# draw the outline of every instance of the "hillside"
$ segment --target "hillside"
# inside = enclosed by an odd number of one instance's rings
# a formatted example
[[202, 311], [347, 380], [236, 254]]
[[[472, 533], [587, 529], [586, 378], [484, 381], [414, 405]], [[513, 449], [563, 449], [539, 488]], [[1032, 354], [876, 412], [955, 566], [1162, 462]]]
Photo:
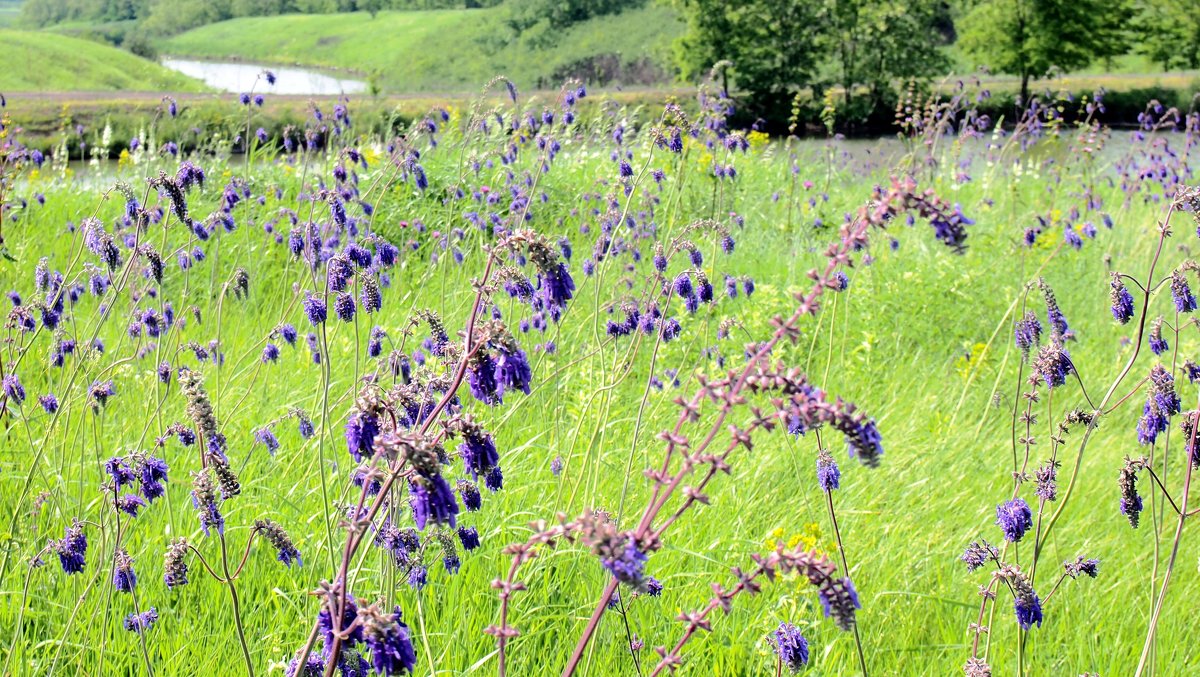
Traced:
[[672, 9], [653, 5], [576, 24], [556, 37], [553, 45], [534, 49], [524, 41], [503, 40], [504, 31], [499, 23], [501, 9], [383, 12], [373, 18], [368, 14], [294, 15], [235, 19], [194, 29], [160, 43], [162, 54], [220, 59], [229, 58], [273, 64], [297, 64], [348, 69], [366, 75], [387, 91], [471, 91], [497, 74], [506, 74], [523, 87], [553, 87], [567, 75], [586, 75], [591, 82], [613, 81], [628, 85], [655, 84], [669, 80], [670, 43], [685, 30], [683, 25]]
[[0, 91], [172, 91], [200, 91], [204, 88], [199, 82], [117, 48], [91, 41], [58, 34], [0, 29], [0, 44], [4, 45], [5, 66], [0, 71]]

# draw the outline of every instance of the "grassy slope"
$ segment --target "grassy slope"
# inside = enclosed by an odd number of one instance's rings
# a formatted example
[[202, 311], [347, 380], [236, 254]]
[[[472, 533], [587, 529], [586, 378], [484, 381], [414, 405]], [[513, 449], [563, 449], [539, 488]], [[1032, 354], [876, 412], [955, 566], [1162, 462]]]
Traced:
[[169, 91], [198, 91], [203, 88], [198, 82], [119, 49], [82, 39], [46, 33], [9, 30], [0, 30], [0, 44], [4, 45], [5, 67], [0, 70], [0, 91], [113, 91], [118, 90]]
[[299, 15], [238, 19], [198, 28], [167, 40], [161, 47], [166, 54], [214, 58], [236, 58], [274, 63], [295, 63], [344, 68], [378, 76], [385, 88], [401, 91], [473, 90], [496, 74], [506, 74], [523, 87], [531, 86], [540, 78], [548, 78], [557, 67], [600, 53], [618, 53], [628, 62], [643, 56], [663, 56], [654, 51], [669, 48], [670, 39], [682, 32], [682, 25], [670, 8], [652, 6], [590, 21], [564, 32], [553, 49], [533, 51], [519, 44], [508, 44], [489, 55], [482, 42], [497, 30], [498, 9], [395, 12], [383, 12], [373, 19], [367, 14]]

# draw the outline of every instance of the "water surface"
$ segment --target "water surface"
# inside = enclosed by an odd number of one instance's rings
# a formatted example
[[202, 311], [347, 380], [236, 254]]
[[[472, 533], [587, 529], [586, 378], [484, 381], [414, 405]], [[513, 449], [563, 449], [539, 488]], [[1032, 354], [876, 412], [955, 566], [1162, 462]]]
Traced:
[[[253, 88], [255, 92], [264, 93], [306, 95], [330, 95], [360, 93], [367, 91], [367, 82], [360, 80], [338, 77], [327, 72], [312, 69], [295, 67], [269, 67], [259, 64], [236, 62], [205, 61], [179, 58], [163, 58], [162, 65], [185, 75], [201, 80], [210, 86], [227, 92], [248, 92]], [[259, 77], [263, 71], [270, 69], [277, 77], [276, 83], [272, 86]]]

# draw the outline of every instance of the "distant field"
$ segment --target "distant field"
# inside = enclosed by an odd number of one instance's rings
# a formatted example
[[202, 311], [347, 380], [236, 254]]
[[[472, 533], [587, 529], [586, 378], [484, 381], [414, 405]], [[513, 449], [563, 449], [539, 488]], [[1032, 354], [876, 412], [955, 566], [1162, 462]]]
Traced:
[[505, 74], [522, 86], [554, 86], [568, 70], [611, 68], [617, 62], [628, 71], [630, 64], [643, 63], [616, 79], [627, 84], [649, 74], [670, 79], [666, 71], [672, 41], [685, 29], [671, 8], [654, 5], [584, 22], [564, 31], [549, 48], [534, 50], [521, 41], [504, 44], [498, 9], [392, 12], [383, 12], [373, 19], [367, 14], [295, 15], [237, 19], [201, 27], [167, 40], [158, 46], [164, 54], [209, 58], [231, 58], [281, 64], [300, 64], [347, 69], [369, 76], [389, 91], [452, 91], [473, 90], [496, 74]]
[[204, 88], [200, 83], [119, 49], [87, 40], [54, 34], [0, 29], [0, 42], [3, 46], [4, 68], [0, 68], [0, 91], [200, 91]]
[[[1097, 73], [1086, 71], [1079, 73], [1073, 73], [1039, 80], [1031, 81], [1031, 90], [1035, 92], [1052, 91], [1086, 92], [1102, 89], [1112, 92], [1159, 87], [1192, 91], [1200, 90], [1200, 71], [1145, 72], [1137, 73], [1116, 72], [1112, 73]], [[1018, 77], [989, 75], [980, 79], [982, 85], [995, 92], [1017, 92], [1020, 88], [1020, 81]], [[956, 79], [964, 79], [964, 75], [957, 75], [946, 79], [947, 89], [951, 89]]]

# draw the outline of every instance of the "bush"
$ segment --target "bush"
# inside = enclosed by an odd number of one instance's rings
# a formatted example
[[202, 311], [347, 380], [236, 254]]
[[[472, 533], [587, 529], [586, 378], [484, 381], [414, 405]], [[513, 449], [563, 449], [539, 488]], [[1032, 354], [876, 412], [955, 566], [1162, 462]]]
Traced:
[[158, 52], [156, 48], [144, 34], [140, 32], [132, 32], [126, 36], [122, 45], [126, 50], [140, 57], [150, 60], [157, 61], [158, 57]]

